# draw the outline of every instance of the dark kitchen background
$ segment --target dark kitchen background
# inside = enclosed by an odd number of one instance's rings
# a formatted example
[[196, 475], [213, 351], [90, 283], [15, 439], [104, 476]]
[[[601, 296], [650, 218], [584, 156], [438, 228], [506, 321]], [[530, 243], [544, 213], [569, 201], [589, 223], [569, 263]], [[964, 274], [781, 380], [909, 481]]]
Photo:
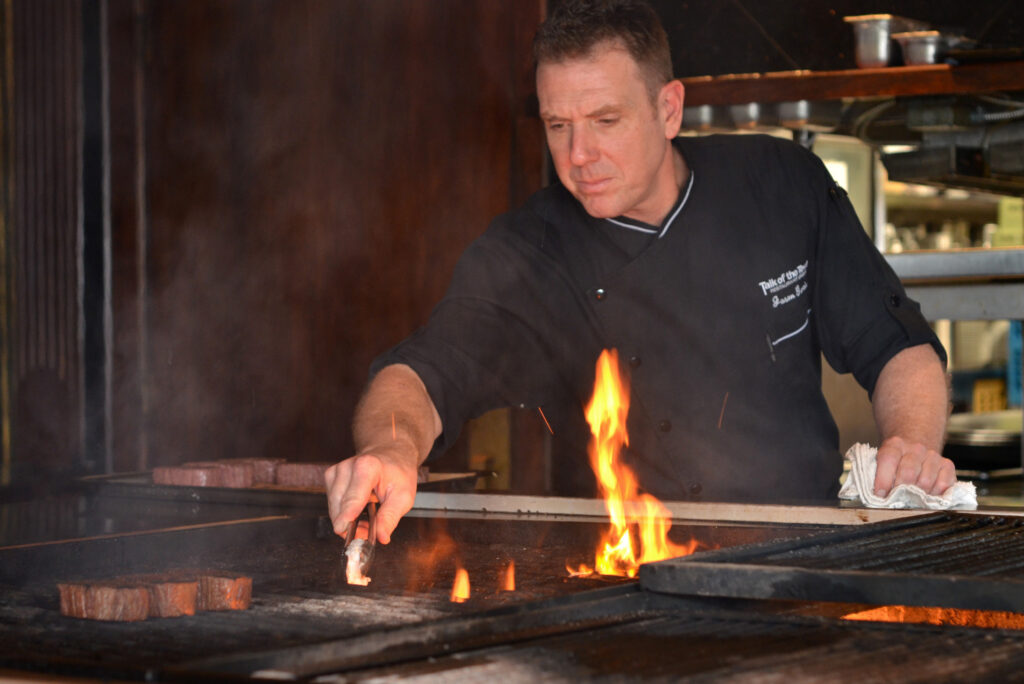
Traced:
[[[41, 487], [52, 478], [235, 456], [266, 456], [308, 461], [339, 460], [351, 451], [349, 420], [373, 357], [421, 324], [443, 292], [458, 255], [495, 215], [519, 203], [545, 181], [543, 139], [533, 97], [530, 39], [546, 8], [541, 0], [0, 0], [3, 44], [0, 101], [3, 221], [0, 237], [0, 392], [4, 486]], [[677, 76], [853, 67], [852, 34], [844, 15], [886, 12], [917, 18], [992, 45], [1024, 45], [1024, 8], [1018, 0], [924, 1], [662, 0], [654, 3], [671, 34]], [[529, 412], [511, 412], [481, 430], [508, 436], [513, 488], [543, 491], [543, 424]], [[456, 466], [471, 467], [466, 446], [453, 457]]]

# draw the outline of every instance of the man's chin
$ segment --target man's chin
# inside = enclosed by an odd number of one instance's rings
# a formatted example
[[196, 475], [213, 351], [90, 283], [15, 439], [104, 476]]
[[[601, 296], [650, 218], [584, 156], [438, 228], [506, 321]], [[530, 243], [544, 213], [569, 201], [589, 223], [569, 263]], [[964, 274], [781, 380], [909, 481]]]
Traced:
[[594, 218], [602, 219], [618, 217], [621, 212], [609, 202], [602, 198], [591, 196], [576, 194], [576, 198], [580, 203], [588, 214]]

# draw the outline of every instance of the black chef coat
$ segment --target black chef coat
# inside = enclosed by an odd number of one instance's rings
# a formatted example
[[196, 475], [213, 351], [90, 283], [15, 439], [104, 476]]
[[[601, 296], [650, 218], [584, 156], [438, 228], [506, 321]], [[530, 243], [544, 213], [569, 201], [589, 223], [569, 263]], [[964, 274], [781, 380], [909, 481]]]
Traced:
[[[594, 219], [559, 183], [537, 193], [519, 210], [500, 216], [460, 259], [448, 291], [423, 328], [375, 361], [372, 372], [392, 363], [405, 363], [420, 374], [444, 424], [435, 452], [450, 447], [465, 420], [500, 406], [542, 407], [555, 432], [585, 443], [582, 409], [593, 391], [595, 361], [604, 347], [617, 349], [631, 384], [627, 462], [636, 470], [642, 487], [659, 498], [764, 501], [828, 499], [836, 495], [841, 467], [837, 429], [821, 392], [821, 353], [838, 372], [851, 372], [870, 393], [885, 362], [905, 347], [930, 342], [944, 360], [942, 346], [858, 222], [844, 191], [835, 184], [818, 158], [794, 143], [766, 136], [725, 136], [676, 139], [692, 175], [663, 226], [647, 226], [628, 219]], [[643, 242], [615, 235], [632, 227]]]

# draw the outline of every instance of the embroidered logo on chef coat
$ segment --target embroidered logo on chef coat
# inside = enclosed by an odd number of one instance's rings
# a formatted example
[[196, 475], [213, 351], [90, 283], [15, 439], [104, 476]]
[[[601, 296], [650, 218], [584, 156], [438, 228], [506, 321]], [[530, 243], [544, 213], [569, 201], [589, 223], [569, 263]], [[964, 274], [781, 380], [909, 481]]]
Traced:
[[797, 300], [809, 287], [806, 281], [809, 261], [805, 261], [759, 282], [758, 284], [764, 296], [769, 298], [774, 309]]

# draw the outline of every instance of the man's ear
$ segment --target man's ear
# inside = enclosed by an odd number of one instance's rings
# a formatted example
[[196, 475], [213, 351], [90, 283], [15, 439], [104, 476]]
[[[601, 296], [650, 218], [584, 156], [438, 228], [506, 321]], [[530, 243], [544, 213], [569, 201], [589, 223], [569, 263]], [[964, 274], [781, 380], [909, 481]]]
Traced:
[[671, 139], [677, 136], [682, 124], [683, 107], [685, 96], [685, 90], [683, 85], [677, 78], [664, 85], [659, 93], [658, 102], [659, 114], [664, 124], [666, 138]]

